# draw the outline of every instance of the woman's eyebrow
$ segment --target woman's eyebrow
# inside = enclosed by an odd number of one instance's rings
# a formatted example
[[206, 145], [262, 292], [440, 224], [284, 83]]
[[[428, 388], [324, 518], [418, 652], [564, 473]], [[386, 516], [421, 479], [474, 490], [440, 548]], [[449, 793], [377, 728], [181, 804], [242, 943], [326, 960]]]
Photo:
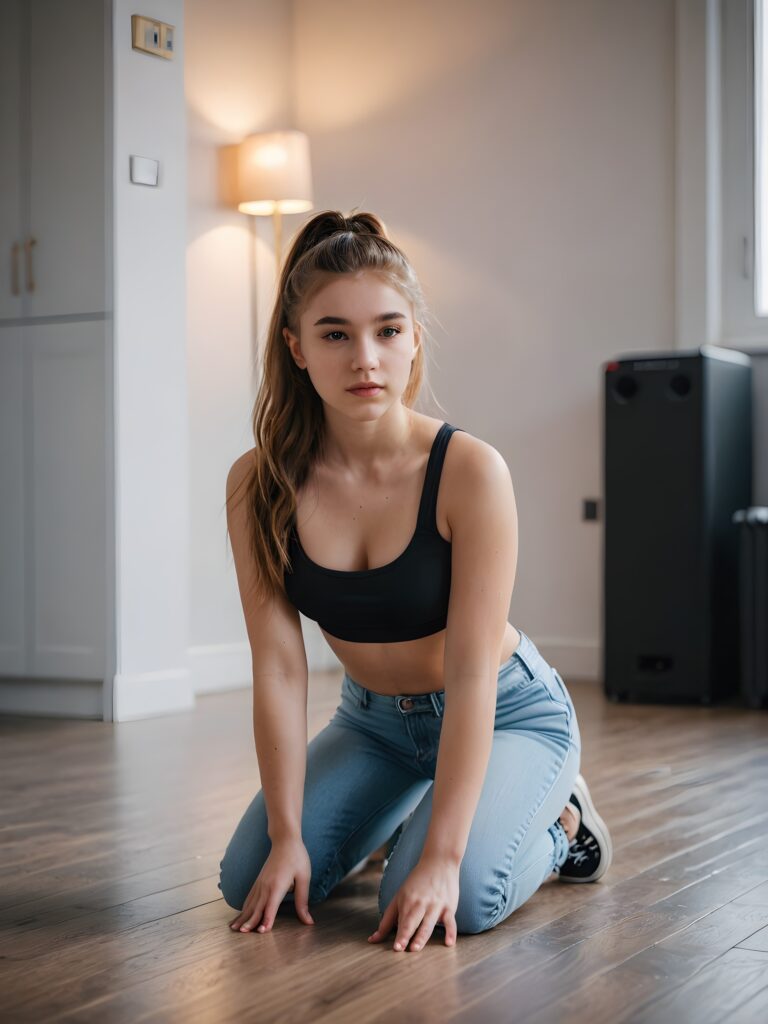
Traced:
[[[348, 325], [352, 322], [347, 319], [335, 316], [325, 316], [316, 321], [314, 326], [329, 324], [337, 324]], [[406, 319], [405, 314], [398, 312], [388, 312], [379, 315], [374, 318], [373, 322], [381, 322], [396, 319]]]

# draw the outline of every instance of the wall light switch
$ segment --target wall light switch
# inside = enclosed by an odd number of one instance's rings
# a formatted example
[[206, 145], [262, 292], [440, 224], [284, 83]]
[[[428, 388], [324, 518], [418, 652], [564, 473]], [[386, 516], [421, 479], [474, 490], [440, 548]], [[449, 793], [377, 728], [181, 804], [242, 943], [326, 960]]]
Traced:
[[157, 186], [158, 182], [159, 164], [158, 160], [138, 156], [130, 155], [130, 182], [137, 183], [153, 186]]
[[163, 22], [161, 25], [161, 47], [164, 55], [169, 56], [173, 54], [174, 50], [174, 27]]
[[173, 59], [174, 53], [174, 26], [149, 18], [138, 15], [131, 15], [132, 37], [132, 48], [143, 52], [168, 59]]

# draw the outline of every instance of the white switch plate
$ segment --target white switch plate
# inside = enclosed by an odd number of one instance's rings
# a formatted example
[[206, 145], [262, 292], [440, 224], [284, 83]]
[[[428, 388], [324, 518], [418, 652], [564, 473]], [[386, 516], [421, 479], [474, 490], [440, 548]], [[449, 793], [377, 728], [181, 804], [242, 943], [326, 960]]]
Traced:
[[130, 158], [130, 178], [131, 182], [153, 186], [157, 186], [158, 182], [159, 161], [154, 159], [131, 155]]

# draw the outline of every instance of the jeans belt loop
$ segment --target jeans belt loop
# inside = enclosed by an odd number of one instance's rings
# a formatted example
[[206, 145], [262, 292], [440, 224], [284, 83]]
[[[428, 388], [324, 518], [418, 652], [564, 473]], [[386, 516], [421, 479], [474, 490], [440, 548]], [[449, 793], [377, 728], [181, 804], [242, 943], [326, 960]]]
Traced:
[[529, 657], [520, 650], [524, 645], [527, 638], [525, 634], [520, 631], [521, 637], [521, 641], [516, 652], [515, 652], [520, 661], [523, 665], [530, 676], [531, 680], [536, 679], [536, 674], [531, 665]]

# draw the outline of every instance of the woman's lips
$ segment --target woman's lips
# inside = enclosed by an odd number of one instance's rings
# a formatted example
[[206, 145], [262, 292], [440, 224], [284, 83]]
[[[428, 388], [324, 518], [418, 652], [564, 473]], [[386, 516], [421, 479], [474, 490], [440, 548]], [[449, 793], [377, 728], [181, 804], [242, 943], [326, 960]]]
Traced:
[[364, 387], [349, 389], [351, 393], [363, 397], [372, 397], [378, 394], [382, 390], [382, 387], [376, 386]]

